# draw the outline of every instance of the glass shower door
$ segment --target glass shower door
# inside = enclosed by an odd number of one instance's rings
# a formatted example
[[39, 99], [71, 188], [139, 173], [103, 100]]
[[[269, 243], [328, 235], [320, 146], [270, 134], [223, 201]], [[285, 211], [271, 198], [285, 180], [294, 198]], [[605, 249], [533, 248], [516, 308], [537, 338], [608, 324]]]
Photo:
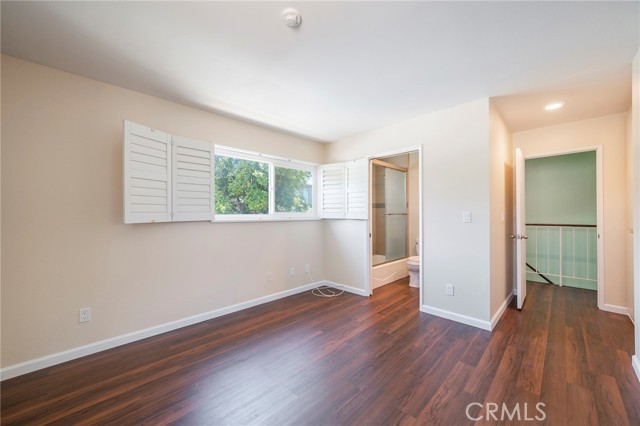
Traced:
[[407, 240], [406, 242], [407, 216], [406, 185], [406, 172], [389, 168], [385, 168], [385, 215], [386, 261], [391, 261], [406, 258]]

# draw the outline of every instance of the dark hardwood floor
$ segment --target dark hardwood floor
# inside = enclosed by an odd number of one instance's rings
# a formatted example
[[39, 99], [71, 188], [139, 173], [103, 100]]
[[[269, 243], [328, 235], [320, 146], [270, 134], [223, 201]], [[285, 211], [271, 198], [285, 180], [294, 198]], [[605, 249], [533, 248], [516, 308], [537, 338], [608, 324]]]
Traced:
[[236, 425], [255, 424], [278, 425], [457, 425], [480, 424], [554, 425], [640, 425], [640, 386], [631, 366], [633, 326], [627, 317], [597, 310], [595, 292], [529, 283], [527, 301], [522, 312], [510, 307], [493, 333], [418, 312], [418, 292], [403, 280], [378, 289], [370, 299], [348, 294], [330, 300], [304, 293], [9, 380], [1, 384], [2, 425], [103, 425]]

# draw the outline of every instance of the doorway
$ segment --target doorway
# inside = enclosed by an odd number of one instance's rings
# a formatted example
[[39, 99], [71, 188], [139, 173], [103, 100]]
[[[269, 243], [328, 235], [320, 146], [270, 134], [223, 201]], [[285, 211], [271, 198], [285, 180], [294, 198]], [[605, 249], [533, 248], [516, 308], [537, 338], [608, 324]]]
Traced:
[[[602, 308], [604, 301], [604, 260], [602, 156], [602, 147], [598, 147], [577, 151], [550, 153], [546, 155], [522, 157], [522, 153], [516, 152], [516, 175], [522, 178], [516, 182], [516, 200], [521, 201], [516, 207], [516, 231], [512, 238], [516, 239], [517, 248], [516, 281], [518, 308], [522, 307], [526, 294], [526, 280], [593, 290], [597, 291], [598, 308]], [[523, 159], [518, 161], [518, 155]]]
[[596, 151], [585, 152], [531, 159], [525, 161], [526, 208], [527, 262], [527, 280], [586, 289], [597, 291], [597, 228]]
[[[420, 203], [420, 161], [420, 149], [411, 149], [405, 151], [376, 155], [369, 158], [370, 165], [369, 242], [368, 249], [370, 294], [375, 289], [413, 274], [412, 286], [417, 287], [420, 278], [417, 270], [421, 228]], [[409, 265], [407, 260], [411, 260], [411, 272]]]

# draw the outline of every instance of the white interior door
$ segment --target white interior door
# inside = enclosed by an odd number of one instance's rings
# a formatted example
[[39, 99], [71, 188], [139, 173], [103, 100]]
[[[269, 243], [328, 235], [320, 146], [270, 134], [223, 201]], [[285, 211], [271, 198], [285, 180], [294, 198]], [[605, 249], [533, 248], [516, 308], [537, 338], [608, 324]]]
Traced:
[[515, 158], [515, 183], [516, 215], [515, 233], [511, 237], [515, 240], [516, 246], [516, 264], [515, 266], [516, 272], [517, 308], [522, 309], [526, 296], [526, 243], [527, 237], [526, 233], [525, 212], [525, 164], [523, 154], [521, 150], [517, 147]]

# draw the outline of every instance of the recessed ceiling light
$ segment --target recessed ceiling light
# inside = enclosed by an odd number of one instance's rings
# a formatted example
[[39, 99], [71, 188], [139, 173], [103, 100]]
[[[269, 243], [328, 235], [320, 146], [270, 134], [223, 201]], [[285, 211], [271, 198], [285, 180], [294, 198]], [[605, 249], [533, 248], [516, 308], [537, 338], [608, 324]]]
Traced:
[[565, 101], [557, 101], [545, 105], [544, 108], [547, 111], [551, 111], [556, 110], [561, 108], [565, 105]]

